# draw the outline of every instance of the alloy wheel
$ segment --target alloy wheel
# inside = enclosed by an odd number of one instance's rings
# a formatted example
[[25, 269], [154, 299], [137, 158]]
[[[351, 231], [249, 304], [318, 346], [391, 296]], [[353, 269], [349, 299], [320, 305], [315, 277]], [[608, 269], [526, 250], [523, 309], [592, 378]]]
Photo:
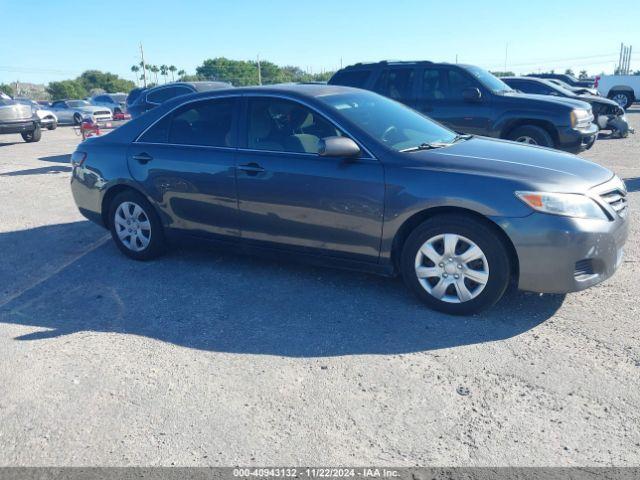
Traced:
[[619, 94], [615, 94], [612, 98], [612, 100], [616, 102], [620, 107], [624, 108], [628, 107], [627, 106], [628, 99], [627, 96], [621, 93], [617, 93]]
[[128, 201], [120, 204], [115, 212], [114, 219], [114, 224], [116, 232], [122, 244], [130, 250], [137, 252], [144, 250], [148, 247], [151, 240], [151, 224], [148, 216], [142, 207], [133, 202]]
[[538, 145], [537, 141], [533, 138], [529, 136], [521, 136], [515, 139], [516, 142], [534, 145]]
[[485, 288], [489, 280], [489, 265], [485, 254], [477, 244], [462, 235], [446, 233], [434, 236], [425, 242], [418, 251], [415, 258], [415, 272], [421, 286], [431, 295], [437, 299], [449, 303], [464, 303], [477, 297]]

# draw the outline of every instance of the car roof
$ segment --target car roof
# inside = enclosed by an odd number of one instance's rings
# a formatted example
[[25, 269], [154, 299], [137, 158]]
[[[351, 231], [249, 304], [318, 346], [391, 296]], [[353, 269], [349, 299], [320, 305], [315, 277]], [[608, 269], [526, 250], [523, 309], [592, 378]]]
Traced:
[[206, 91], [221, 88], [230, 88], [234, 87], [228, 82], [217, 81], [196, 81], [192, 82], [172, 82], [155, 86], [150, 88], [147, 88], [146, 91], [148, 93], [164, 88], [168, 87], [181, 86], [189, 86], [193, 87], [197, 91]]
[[456, 63], [442, 62], [436, 62], [425, 60], [408, 61], [392, 60], [383, 60], [383, 61], [367, 63], [358, 63], [344, 67], [340, 70], [349, 70], [366, 69], [384, 66], [420, 66], [424, 65], [441, 66], [453, 66], [463, 68], [473, 67], [472, 65]]
[[[195, 93], [188, 97], [193, 98], [206, 97], [212, 94], [225, 94], [229, 93], [240, 94], [288, 94], [299, 97], [319, 97], [328, 95], [352, 92], [362, 92], [362, 90], [355, 88], [342, 86], [322, 84], [298, 83], [293, 84], [288, 83], [284, 84], [276, 84], [260, 86], [220, 88], [214, 91], [201, 92]], [[184, 99], [186, 97], [176, 97]]]

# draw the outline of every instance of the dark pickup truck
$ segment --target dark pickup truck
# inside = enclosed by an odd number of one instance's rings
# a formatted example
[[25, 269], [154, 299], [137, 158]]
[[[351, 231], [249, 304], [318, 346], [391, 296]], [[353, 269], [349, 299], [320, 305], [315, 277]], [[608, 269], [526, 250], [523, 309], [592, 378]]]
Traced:
[[598, 128], [593, 122], [594, 118], [590, 104], [577, 100], [521, 94], [517, 92], [489, 72], [475, 66], [424, 61], [414, 62], [384, 62], [353, 65], [337, 71], [330, 80], [328, 84], [349, 86], [371, 90], [406, 104], [458, 132], [505, 139], [554, 148], [576, 153], [591, 148], [597, 138]]

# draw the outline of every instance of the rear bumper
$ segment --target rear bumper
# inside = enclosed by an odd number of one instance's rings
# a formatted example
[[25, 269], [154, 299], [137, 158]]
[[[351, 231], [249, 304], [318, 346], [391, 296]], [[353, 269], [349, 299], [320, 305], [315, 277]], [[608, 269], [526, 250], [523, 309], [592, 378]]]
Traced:
[[26, 132], [30, 132], [35, 130], [37, 122], [32, 119], [24, 121], [12, 122], [0, 122], [0, 134], [13, 134]]
[[612, 221], [607, 220], [579, 219], [539, 213], [534, 213], [526, 217], [504, 219], [498, 221], [513, 243], [518, 257], [519, 265], [518, 287], [523, 290], [544, 293], [567, 293], [585, 289], [605, 280], [613, 275], [622, 261], [623, 249], [628, 233], [628, 220], [619, 217]]
[[598, 126], [592, 123], [590, 126], [584, 129], [579, 129], [568, 128], [564, 130], [559, 130], [557, 148], [572, 153], [578, 153], [590, 149], [594, 144], [597, 138], [598, 132]]

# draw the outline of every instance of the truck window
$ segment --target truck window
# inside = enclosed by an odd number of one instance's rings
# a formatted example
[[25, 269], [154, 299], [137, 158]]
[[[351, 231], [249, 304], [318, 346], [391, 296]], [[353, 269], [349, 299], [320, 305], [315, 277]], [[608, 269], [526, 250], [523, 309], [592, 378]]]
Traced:
[[423, 71], [423, 80], [421, 98], [429, 100], [433, 100], [444, 99], [446, 88], [443, 81], [444, 76], [442, 74], [442, 69], [428, 68]]
[[344, 86], [357, 87], [361, 88], [364, 87], [370, 75], [371, 71], [369, 70], [344, 70], [338, 72], [333, 76], [329, 82], [331, 84]]
[[459, 100], [463, 99], [463, 91], [468, 88], [472, 88], [477, 87], [476, 83], [468, 76], [456, 70], [451, 69], [447, 70], [448, 82], [448, 86], [446, 98], [451, 99]]
[[380, 94], [395, 100], [400, 100], [412, 98], [412, 92], [414, 73], [414, 69], [405, 68], [400, 69], [387, 69], [382, 72], [374, 87], [374, 91]]

